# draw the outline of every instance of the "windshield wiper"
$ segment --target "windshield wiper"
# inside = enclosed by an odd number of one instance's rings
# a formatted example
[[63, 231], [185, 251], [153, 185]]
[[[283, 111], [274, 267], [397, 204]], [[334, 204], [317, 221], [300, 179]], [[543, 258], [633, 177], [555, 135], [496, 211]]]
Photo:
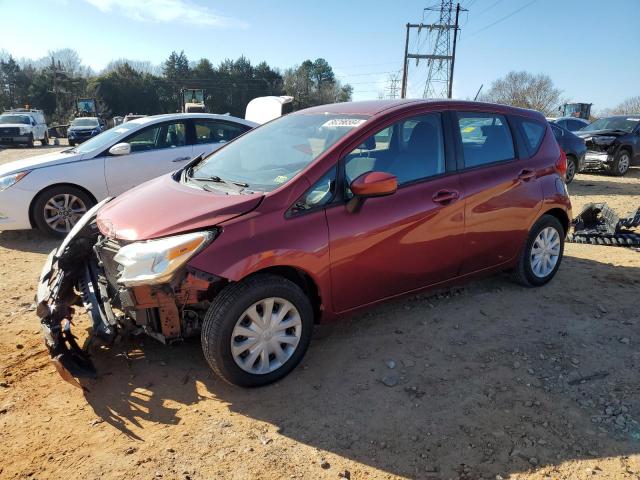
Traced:
[[249, 187], [249, 184], [243, 182], [226, 180], [216, 175], [208, 177], [192, 177], [194, 176], [188, 177], [192, 180], [203, 182], [207, 182], [222, 183], [229, 186], [246, 188]]

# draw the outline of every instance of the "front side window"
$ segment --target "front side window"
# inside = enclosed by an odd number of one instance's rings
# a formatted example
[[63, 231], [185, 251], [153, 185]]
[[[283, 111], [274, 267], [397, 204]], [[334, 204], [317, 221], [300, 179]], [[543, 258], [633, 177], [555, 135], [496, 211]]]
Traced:
[[336, 175], [336, 168], [332, 167], [329, 171], [318, 180], [293, 206], [291, 212], [298, 213], [306, 211], [329, 204], [335, 195]]
[[400, 121], [368, 138], [345, 158], [345, 174], [348, 186], [356, 177], [368, 172], [377, 171], [389, 173], [396, 176], [399, 185], [423, 179], [444, 173], [445, 167], [444, 142], [442, 128], [441, 114], [435, 113], [413, 117]]
[[470, 112], [457, 112], [457, 118], [463, 149], [465, 168], [474, 167], [492, 163], [515, 159], [515, 152], [511, 132], [505, 117], [499, 114]]
[[148, 127], [133, 135], [126, 140], [131, 146], [131, 152], [141, 152], [159, 149], [180, 147], [186, 145], [186, 127], [184, 123], [180, 122], [156, 125]]
[[217, 121], [202, 120], [198, 120], [194, 122], [196, 137], [196, 144], [225, 143], [232, 140], [249, 129], [249, 127]]
[[368, 117], [360, 115], [334, 114], [291, 114], [274, 120], [251, 131], [215, 152], [194, 167], [191, 176], [202, 178], [218, 177], [228, 181], [246, 184], [253, 191], [271, 191], [286, 183], [347, 134], [365, 123]]

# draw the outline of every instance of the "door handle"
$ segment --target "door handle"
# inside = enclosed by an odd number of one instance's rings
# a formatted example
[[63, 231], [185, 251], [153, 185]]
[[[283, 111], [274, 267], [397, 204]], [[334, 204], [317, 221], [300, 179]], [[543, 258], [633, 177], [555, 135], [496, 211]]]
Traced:
[[180, 157], [176, 158], [173, 160], [171, 161], [175, 163], [185, 161], [190, 159], [192, 157], [186, 156], [184, 157]]
[[532, 170], [527, 169], [525, 169], [520, 172], [517, 179], [524, 181], [528, 181], [534, 179], [536, 176], [536, 172]]
[[432, 200], [436, 203], [443, 204], [447, 204], [453, 202], [459, 198], [459, 193], [456, 191], [444, 190], [440, 190], [432, 196]]

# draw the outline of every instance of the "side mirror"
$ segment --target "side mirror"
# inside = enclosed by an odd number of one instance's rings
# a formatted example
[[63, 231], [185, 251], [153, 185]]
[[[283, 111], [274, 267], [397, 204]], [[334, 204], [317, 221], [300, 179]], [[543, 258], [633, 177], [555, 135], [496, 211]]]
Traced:
[[351, 183], [350, 188], [354, 195], [362, 198], [386, 196], [395, 193], [397, 189], [397, 178], [389, 173], [372, 171], [362, 174]]
[[119, 143], [114, 145], [109, 149], [109, 153], [112, 155], [120, 156], [121, 155], [127, 155], [131, 153], [131, 146], [130, 144], [125, 142], [126, 143]]

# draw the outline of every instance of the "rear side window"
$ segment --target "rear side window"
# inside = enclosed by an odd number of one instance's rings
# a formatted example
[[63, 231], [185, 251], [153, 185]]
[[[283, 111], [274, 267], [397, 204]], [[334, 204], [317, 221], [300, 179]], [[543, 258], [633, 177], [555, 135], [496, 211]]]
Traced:
[[527, 148], [532, 155], [537, 151], [541, 144], [546, 130], [546, 126], [538, 122], [533, 121], [529, 120], [521, 120], [522, 131], [523, 131], [525, 140], [527, 144]]
[[194, 123], [196, 135], [196, 144], [225, 143], [233, 139], [248, 130], [249, 128], [242, 125], [238, 125], [215, 121], [201, 120], [196, 120]]
[[555, 137], [557, 141], [558, 140], [564, 135], [563, 130], [559, 127], [553, 124], [550, 124], [550, 126]]
[[511, 160], [515, 158], [515, 153], [512, 135], [505, 117], [499, 114], [472, 112], [457, 112], [457, 119], [462, 143], [465, 169], [492, 163]]

